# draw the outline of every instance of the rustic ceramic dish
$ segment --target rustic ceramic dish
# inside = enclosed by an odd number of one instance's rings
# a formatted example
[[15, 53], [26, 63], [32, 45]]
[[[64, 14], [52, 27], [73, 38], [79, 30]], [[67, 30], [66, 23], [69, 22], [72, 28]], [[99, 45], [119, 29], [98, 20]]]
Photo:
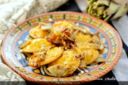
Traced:
[[[56, 83], [69, 81], [76, 82], [78, 81], [83, 82], [87, 82], [95, 80], [104, 75], [113, 69], [113, 68], [117, 63], [121, 55], [122, 47], [122, 43], [119, 35], [110, 25], [103, 21], [90, 16], [86, 14], [84, 14], [73, 12], [53, 12], [49, 13], [45, 13], [41, 15], [28, 19], [21, 23], [16, 26], [9, 31], [4, 39], [2, 46], [2, 57], [6, 64], [20, 75], [25, 79], [29, 81], [35, 81], [48, 82], [50, 81]], [[103, 40], [106, 47], [105, 52], [102, 56], [105, 60], [106, 60], [104, 64], [97, 65], [91, 66], [90, 67], [86, 69], [86, 71], [79, 75], [76, 75], [68, 77], [61, 78], [46, 76], [34, 73], [32, 68], [31, 67], [27, 65], [27, 62], [24, 56], [19, 50], [19, 45], [25, 41], [28, 37], [28, 31], [34, 26], [38, 24], [36, 23], [43, 22], [52, 22], [57, 21], [59, 20], [66, 20], [73, 21], [80, 26], [84, 27], [88, 27], [91, 32], [96, 33], [94, 32], [99, 32], [100, 34], [100, 38]]]

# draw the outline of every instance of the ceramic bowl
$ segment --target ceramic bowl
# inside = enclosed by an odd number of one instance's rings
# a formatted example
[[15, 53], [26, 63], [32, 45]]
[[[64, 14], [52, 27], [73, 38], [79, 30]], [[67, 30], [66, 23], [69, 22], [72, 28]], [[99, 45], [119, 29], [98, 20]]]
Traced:
[[[113, 68], [117, 63], [121, 55], [122, 49], [122, 44], [121, 39], [119, 35], [115, 29], [111, 26], [105, 22], [103, 21], [86, 14], [79, 13], [73, 12], [51, 12], [49, 13], [45, 13], [28, 19], [16, 25], [18, 26], [14, 27], [8, 32], [3, 41], [2, 48], [2, 57], [4, 61], [7, 65], [21, 76], [26, 80], [31, 81], [33, 81], [38, 82], [36, 81], [44, 82], [48, 82], [50, 81], [56, 83], [64, 82], [62, 83], [69, 82], [87, 82], [95, 80], [101, 77], [106, 74], [113, 69]], [[52, 77], [34, 73], [32, 68], [29, 66], [28, 65], [25, 57], [20, 51], [20, 47], [19, 49], [20, 44], [24, 42], [28, 38], [29, 30], [35, 26], [40, 22], [48, 22], [50, 23], [56, 21], [60, 21], [58, 20], [63, 20], [72, 21], [78, 25], [84, 28], [88, 27], [91, 33], [99, 32], [100, 33], [100, 37], [103, 41], [106, 47], [104, 54], [101, 56], [106, 60], [104, 64], [90, 66], [90, 67], [86, 69], [87, 70], [82, 73], [83, 74], [66, 77], [60, 78], [56, 77]]]

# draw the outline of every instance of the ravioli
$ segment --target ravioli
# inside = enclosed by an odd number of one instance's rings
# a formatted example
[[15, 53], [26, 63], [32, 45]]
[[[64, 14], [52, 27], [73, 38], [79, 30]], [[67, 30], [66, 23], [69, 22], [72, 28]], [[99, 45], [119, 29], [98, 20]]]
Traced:
[[30, 53], [40, 51], [41, 49], [45, 49], [49, 47], [52, 47], [53, 45], [45, 39], [34, 39], [30, 41], [29, 42], [29, 43], [20, 50], [23, 52], [32, 52]]
[[38, 26], [34, 28], [32, 28], [29, 32], [29, 34], [31, 37], [36, 39], [37, 38], [42, 38], [46, 37], [46, 36], [48, 33], [49, 32], [40, 28], [42, 27]]
[[62, 54], [63, 52], [63, 48], [61, 47], [54, 47], [50, 49], [46, 52], [45, 50], [34, 53], [31, 57], [28, 58], [28, 64], [33, 67], [41, 67], [39, 66], [45, 65], [54, 61], [59, 58]]
[[62, 56], [63, 57], [61, 57], [55, 61], [50, 64], [49, 64], [47, 69], [50, 73], [52, 76], [59, 76], [57, 77], [67, 76], [71, 75], [78, 67], [80, 63], [80, 59], [76, 57], [76, 56], [75, 52], [71, 50], [67, 50], [66, 52], [65, 50]]

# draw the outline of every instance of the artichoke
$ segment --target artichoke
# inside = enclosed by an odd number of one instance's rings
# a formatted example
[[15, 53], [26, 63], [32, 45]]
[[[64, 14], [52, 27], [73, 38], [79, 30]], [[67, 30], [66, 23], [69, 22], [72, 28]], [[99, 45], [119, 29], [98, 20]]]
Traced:
[[111, 19], [115, 19], [119, 18], [125, 14], [127, 13], [128, 9], [128, 0], [87, 0], [88, 2], [88, 6], [86, 10], [87, 13], [98, 18], [105, 20]]

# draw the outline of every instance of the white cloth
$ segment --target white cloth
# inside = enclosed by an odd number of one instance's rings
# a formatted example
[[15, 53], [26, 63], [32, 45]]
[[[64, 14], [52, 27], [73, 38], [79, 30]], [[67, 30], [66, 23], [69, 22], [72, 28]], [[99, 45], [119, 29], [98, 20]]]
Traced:
[[[10, 27], [14, 24], [18, 23], [31, 16], [32, 16], [43, 13], [43, 12], [47, 12], [56, 8], [65, 3], [68, 0], [0, 0], [0, 44], [4, 36], [8, 29], [10, 29]], [[15, 80], [20, 81], [18, 80], [25, 81], [22, 78], [10, 69], [4, 64], [2, 62], [0, 58], [0, 81], [17, 81]], [[22, 83], [20, 84], [25, 84], [23, 83]]]
[[126, 54], [124, 50], [123, 51], [122, 56], [118, 63], [113, 70], [113, 72], [115, 76], [118, 81], [128, 81], [128, 69], [127, 71], [128, 65], [128, 59]]
[[5, 34], [6, 30], [10, 28], [13, 25], [11, 24], [17, 23], [31, 16], [32, 16], [43, 13], [44, 12], [46, 12], [54, 9], [58, 7], [67, 1], [68, 0], [0, 0], [0, 39], [4, 38], [3, 37], [3, 34]]
[[128, 16], [126, 15], [122, 17], [118, 20], [113, 20], [112, 23], [118, 31], [119, 32], [122, 39], [128, 47]]

